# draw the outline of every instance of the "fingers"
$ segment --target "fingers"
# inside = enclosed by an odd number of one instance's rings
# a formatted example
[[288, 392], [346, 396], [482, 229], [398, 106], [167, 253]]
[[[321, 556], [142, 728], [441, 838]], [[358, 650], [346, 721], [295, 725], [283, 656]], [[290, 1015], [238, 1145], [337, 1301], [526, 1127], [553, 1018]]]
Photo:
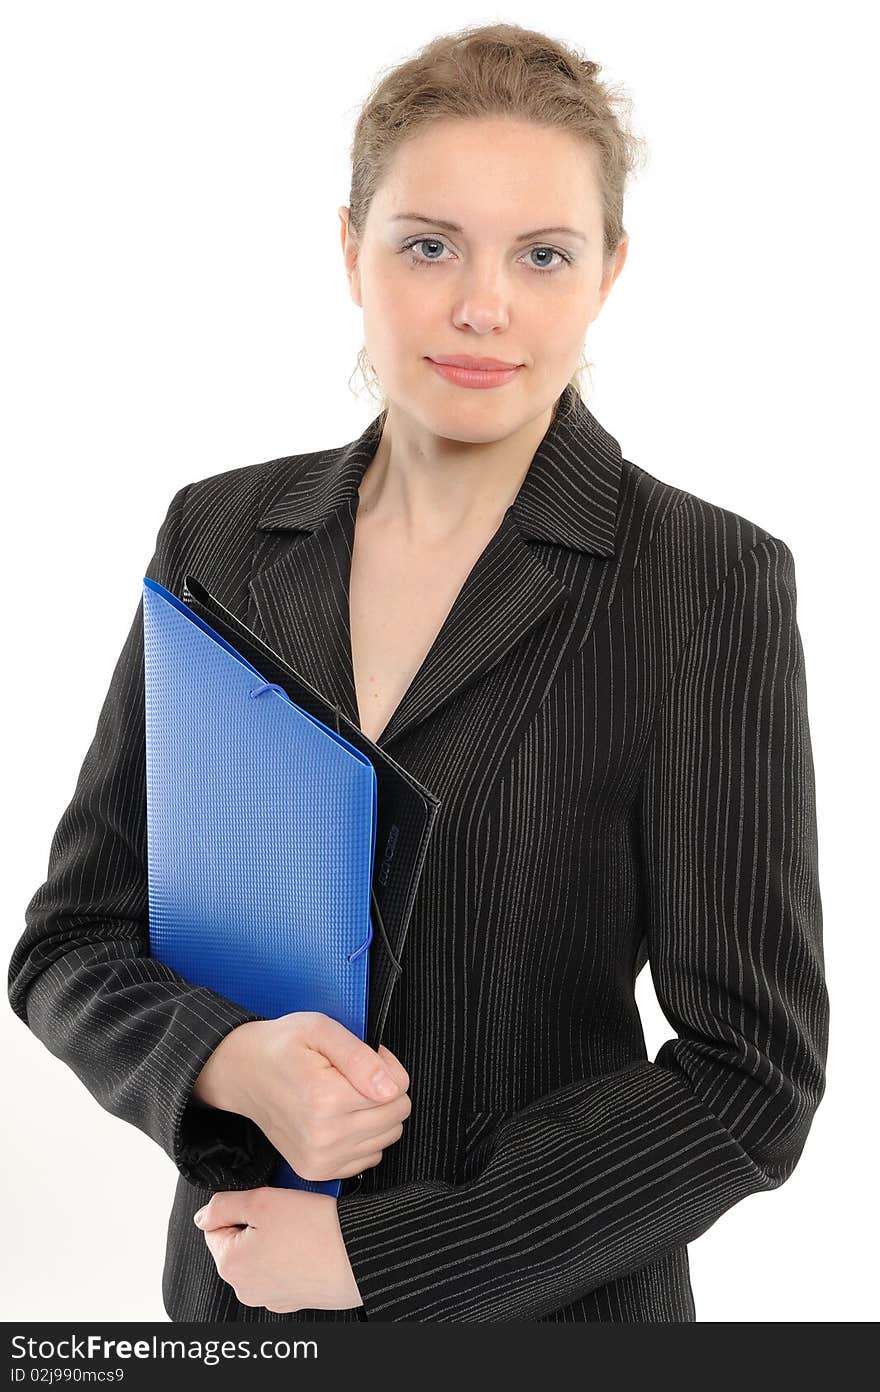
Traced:
[[[402, 1122], [376, 1136], [369, 1137], [365, 1142], [364, 1150], [366, 1154], [381, 1152], [389, 1146], [400, 1140], [404, 1130]], [[359, 1158], [356, 1153], [355, 1158]]]
[[372, 1168], [378, 1165], [382, 1159], [382, 1151], [378, 1151], [370, 1153], [359, 1159], [353, 1161], [340, 1169], [333, 1177], [341, 1179], [351, 1177], [368, 1168]]
[[372, 1102], [386, 1102], [400, 1096], [409, 1085], [409, 1078], [399, 1061], [387, 1050], [376, 1051], [333, 1018], [315, 1011], [310, 1020], [307, 1035], [308, 1045], [322, 1053], [357, 1091]]

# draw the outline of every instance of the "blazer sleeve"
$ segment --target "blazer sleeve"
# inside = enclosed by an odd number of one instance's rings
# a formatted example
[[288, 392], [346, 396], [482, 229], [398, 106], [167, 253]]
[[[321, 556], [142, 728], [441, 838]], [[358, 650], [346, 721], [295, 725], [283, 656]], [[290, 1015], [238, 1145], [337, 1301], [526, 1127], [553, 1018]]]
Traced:
[[684, 644], [656, 717], [634, 808], [640, 838], [646, 936], [657, 997], [677, 1036], [666, 1041], [654, 1058], [560, 1087], [504, 1119], [493, 1134], [480, 1171], [464, 1184], [418, 1181], [337, 1201], [341, 1230], [368, 1319], [441, 1321], [535, 1320], [695, 1239], [738, 1200], [783, 1184], [798, 1161], [824, 1088], [829, 1014], [824, 968], [812, 757], [792, 554], [783, 541], [768, 536], [734, 562]]
[[[69, 1066], [104, 1109], [141, 1129], [165, 1150], [188, 1181], [214, 1188], [250, 1188], [265, 1182], [279, 1155], [251, 1119], [196, 1103], [189, 1096], [204, 1063], [231, 1028], [258, 1017], [210, 990], [193, 984], [150, 956], [147, 875], [143, 614], [141, 600], [119, 658], [71, 799], [53, 835], [46, 881], [36, 890], [25, 912], [26, 929], [14, 949], [9, 968], [8, 993], [12, 1009], [54, 1055]], [[160, 530], [146, 574], [173, 591], [182, 586], [180, 524], [188, 484], [174, 496]]]

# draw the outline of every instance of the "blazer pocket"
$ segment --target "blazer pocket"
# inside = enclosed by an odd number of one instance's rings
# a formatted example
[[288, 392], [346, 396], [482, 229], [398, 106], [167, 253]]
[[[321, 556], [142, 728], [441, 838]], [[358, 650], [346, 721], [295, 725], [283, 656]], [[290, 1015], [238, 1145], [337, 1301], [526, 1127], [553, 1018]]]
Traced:
[[463, 1114], [463, 1128], [457, 1172], [458, 1182], [465, 1182], [475, 1179], [491, 1158], [497, 1139], [498, 1128], [514, 1112], [509, 1109], [492, 1108], [469, 1111]]

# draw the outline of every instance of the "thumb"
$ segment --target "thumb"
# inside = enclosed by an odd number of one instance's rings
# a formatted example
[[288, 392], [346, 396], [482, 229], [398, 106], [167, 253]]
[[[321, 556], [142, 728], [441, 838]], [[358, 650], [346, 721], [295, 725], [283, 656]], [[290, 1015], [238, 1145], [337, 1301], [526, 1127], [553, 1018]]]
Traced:
[[333, 1018], [320, 1013], [316, 1015], [309, 1041], [310, 1046], [320, 1051], [360, 1093], [371, 1100], [386, 1102], [398, 1096], [402, 1089], [382, 1058], [367, 1044]]
[[379, 1058], [396, 1083], [401, 1092], [408, 1091], [410, 1084], [410, 1077], [406, 1070], [394, 1054], [384, 1045], [379, 1045], [377, 1052]]
[[249, 1191], [222, 1191], [213, 1194], [209, 1202], [193, 1215], [193, 1220], [199, 1228], [205, 1231], [228, 1226], [247, 1225], [249, 1221], [250, 1204], [248, 1198]]

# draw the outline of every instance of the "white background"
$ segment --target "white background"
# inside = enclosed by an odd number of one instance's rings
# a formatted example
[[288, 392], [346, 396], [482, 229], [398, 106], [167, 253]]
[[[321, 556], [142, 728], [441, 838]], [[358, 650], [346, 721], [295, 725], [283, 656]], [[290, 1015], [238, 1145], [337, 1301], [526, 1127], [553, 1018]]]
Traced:
[[[4, 927], [7, 959], [24, 926], [24, 907], [45, 876], [51, 836], [73, 790], [167, 505], [179, 486], [218, 471], [352, 440], [378, 408], [348, 385], [363, 336], [343, 271], [336, 207], [349, 201], [348, 147], [355, 115], [377, 74], [441, 31], [499, 18], [537, 25], [603, 63], [603, 78], [624, 84], [650, 155], [625, 204], [630, 257], [587, 341], [589, 406], [631, 459], [659, 478], [740, 513], [789, 543], [795, 558], [818, 797], [820, 868], [832, 1026], [827, 1091], [798, 1167], [783, 1188], [742, 1200], [689, 1248], [699, 1321], [860, 1321], [876, 1319], [877, 887], [875, 617], [877, 548], [877, 269], [875, 72], [866, 5], [649, 3], [510, 5], [481, 12], [453, 0], [426, 18], [425, 7], [382, 2], [348, 11], [283, 3], [32, 3], [5, 6], [0, 61], [2, 164], [4, 567]], [[8, 1009], [0, 1018], [5, 1108], [3, 1319], [166, 1320], [160, 1286], [166, 1226], [178, 1171], [156, 1143], [104, 1110]], [[638, 983], [650, 1058], [670, 1033], [644, 971]]]

